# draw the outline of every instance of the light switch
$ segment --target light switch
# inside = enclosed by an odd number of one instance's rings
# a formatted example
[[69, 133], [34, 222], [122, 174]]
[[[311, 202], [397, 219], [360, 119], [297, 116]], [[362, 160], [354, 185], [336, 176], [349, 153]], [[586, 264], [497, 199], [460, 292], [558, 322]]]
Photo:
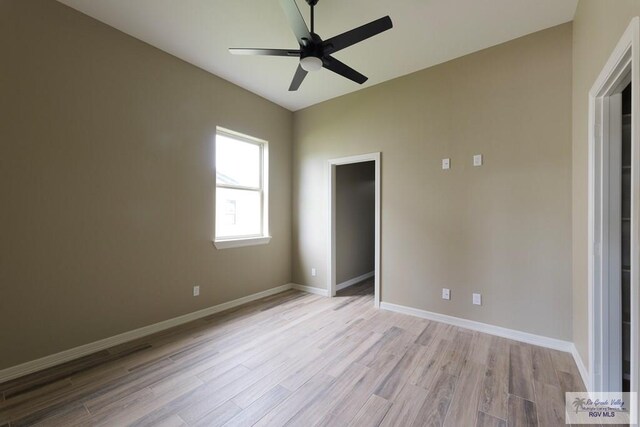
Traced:
[[473, 156], [473, 165], [476, 166], [482, 166], [483, 162], [483, 158], [481, 154], [479, 154]]
[[482, 305], [482, 298], [480, 293], [473, 293], [473, 304], [476, 305]]
[[450, 159], [448, 158], [444, 159], [442, 159], [442, 168], [443, 170], [447, 170], [450, 169]]

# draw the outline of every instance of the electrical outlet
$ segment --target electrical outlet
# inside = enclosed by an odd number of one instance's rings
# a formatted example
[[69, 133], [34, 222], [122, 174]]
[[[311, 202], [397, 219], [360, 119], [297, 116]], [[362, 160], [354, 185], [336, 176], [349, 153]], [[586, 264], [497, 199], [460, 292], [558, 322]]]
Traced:
[[480, 293], [473, 293], [473, 299], [472, 301], [474, 305], [482, 305], [482, 298]]
[[476, 166], [482, 166], [483, 162], [483, 158], [481, 154], [479, 154], [473, 156], [473, 165]]
[[315, 277], [317, 275], [316, 268], [311, 268], [311, 275]]
[[200, 286], [197, 286], [197, 285], [193, 287], [193, 296], [195, 297], [200, 295]]
[[446, 300], [450, 300], [450, 289], [444, 288], [442, 290], [442, 299]]
[[443, 170], [447, 170], [450, 169], [450, 159], [448, 158], [444, 159], [442, 159], [442, 168]]

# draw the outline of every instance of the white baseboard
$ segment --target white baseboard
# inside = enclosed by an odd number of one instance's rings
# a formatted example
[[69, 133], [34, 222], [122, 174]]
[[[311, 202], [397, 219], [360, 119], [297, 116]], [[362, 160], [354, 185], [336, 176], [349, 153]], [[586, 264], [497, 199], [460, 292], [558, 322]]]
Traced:
[[[10, 380], [58, 365], [121, 344], [214, 314], [255, 300], [276, 294], [293, 288], [302, 291], [327, 297], [329, 292], [325, 289], [290, 283], [284, 285], [184, 315], [81, 346], [5, 369], [0, 370], [0, 384]], [[590, 391], [589, 375], [582, 360], [573, 343], [569, 342], [469, 320], [390, 303], [382, 302], [380, 308], [387, 310], [419, 317], [507, 338], [571, 353], [575, 361], [586, 387]]]
[[577, 349], [572, 342], [571, 348], [571, 352], [574, 360], [577, 366], [582, 379], [587, 391], [592, 391], [592, 388], [588, 371]]
[[325, 289], [308, 286], [292, 283], [291, 286], [294, 289], [309, 293], [323, 296], [327, 297], [329, 296], [329, 292]]
[[456, 317], [390, 303], [381, 302], [380, 308], [399, 313], [411, 315], [452, 325], [514, 340], [557, 350], [571, 353], [574, 346], [572, 342], [552, 338], [510, 329], [466, 319]]
[[338, 291], [354, 285], [359, 283], [369, 278], [374, 277], [375, 273], [375, 271], [371, 271], [360, 276], [353, 278], [341, 283], [336, 285], [336, 291]]
[[287, 284], [231, 301], [157, 323], [84, 345], [5, 369], [0, 370], [0, 384], [10, 380], [58, 365], [121, 344], [137, 339], [186, 323], [262, 298], [269, 296], [291, 289], [293, 284]]

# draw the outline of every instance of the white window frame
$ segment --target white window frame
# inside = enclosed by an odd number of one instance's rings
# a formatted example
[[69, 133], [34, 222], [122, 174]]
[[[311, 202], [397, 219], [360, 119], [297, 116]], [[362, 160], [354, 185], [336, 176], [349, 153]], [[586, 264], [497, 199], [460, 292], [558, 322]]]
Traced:
[[268, 142], [264, 140], [253, 137], [220, 127], [216, 127], [216, 139], [220, 135], [243, 142], [256, 145], [260, 147], [260, 155], [261, 159], [260, 164], [260, 187], [249, 187], [238, 185], [222, 184], [218, 184], [217, 179], [217, 158], [214, 167], [215, 191], [214, 200], [217, 200], [217, 194], [218, 188], [222, 188], [253, 191], [259, 191], [261, 198], [261, 233], [256, 235], [246, 236], [236, 236], [217, 238], [216, 226], [217, 220], [217, 210], [214, 209], [214, 244], [217, 249], [223, 249], [250, 246], [268, 244], [271, 239], [269, 232], [268, 199]]

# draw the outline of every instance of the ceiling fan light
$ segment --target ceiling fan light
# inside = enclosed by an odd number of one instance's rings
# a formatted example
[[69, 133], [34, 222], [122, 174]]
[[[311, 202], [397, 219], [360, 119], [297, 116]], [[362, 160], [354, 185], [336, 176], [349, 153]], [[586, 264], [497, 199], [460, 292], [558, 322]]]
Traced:
[[322, 68], [323, 64], [322, 60], [320, 58], [313, 56], [308, 56], [301, 59], [300, 62], [301, 67], [306, 71], [310, 72], [319, 70]]

